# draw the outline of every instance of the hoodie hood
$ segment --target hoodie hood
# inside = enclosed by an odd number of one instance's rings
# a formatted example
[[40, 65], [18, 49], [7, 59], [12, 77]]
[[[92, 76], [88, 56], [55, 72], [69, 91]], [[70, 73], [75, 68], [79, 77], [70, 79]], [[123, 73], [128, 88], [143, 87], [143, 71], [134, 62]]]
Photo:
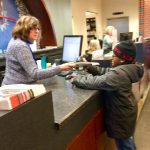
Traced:
[[116, 67], [119, 69], [124, 70], [122, 71], [126, 72], [132, 83], [138, 82], [142, 77], [144, 73], [144, 67], [140, 64], [126, 64], [128, 65], [123, 65]]

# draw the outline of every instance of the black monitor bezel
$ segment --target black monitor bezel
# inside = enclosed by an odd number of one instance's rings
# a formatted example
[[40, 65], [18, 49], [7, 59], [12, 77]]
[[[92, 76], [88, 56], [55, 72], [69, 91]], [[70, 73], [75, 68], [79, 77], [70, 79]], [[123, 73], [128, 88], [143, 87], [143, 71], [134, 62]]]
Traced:
[[[130, 40], [132, 41], [133, 37], [133, 32], [121, 32], [120, 34], [119, 41], [123, 41]], [[127, 35], [130, 35], [131, 38], [129, 39], [121, 40], [121, 34]], [[128, 36], [128, 37], [129, 37], [130, 36]]]
[[62, 62], [69, 62], [67, 60], [63, 60], [64, 48], [64, 46], [65, 38], [69, 37], [70, 39], [70, 37], [75, 38], [73, 37], [77, 38], [75, 37], [80, 37], [81, 39], [80, 45], [79, 56], [81, 55], [82, 46], [83, 40], [83, 35], [64, 35], [63, 40], [63, 46], [62, 55], [62, 59], [61, 57]]

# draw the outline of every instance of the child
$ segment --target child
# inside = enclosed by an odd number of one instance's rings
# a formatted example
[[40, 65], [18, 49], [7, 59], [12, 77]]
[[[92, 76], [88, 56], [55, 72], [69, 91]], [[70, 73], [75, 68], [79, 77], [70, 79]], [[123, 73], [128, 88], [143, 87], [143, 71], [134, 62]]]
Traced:
[[87, 69], [90, 74], [84, 75], [78, 75], [70, 80], [74, 84], [78, 87], [88, 89], [103, 89], [103, 96], [105, 112], [105, 123], [106, 129], [108, 136], [115, 139], [118, 150], [136, 150], [135, 145], [133, 141], [133, 136], [135, 128], [136, 121], [137, 115], [137, 104], [134, 96], [132, 92], [132, 84], [139, 81], [143, 75], [143, 66], [139, 64], [135, 64], [136, 48], [132, 41], [123, 41], [116, 45], [113, 50], [112, 65], [113, 68], [101, 68], [97, 66], [93, 66]]

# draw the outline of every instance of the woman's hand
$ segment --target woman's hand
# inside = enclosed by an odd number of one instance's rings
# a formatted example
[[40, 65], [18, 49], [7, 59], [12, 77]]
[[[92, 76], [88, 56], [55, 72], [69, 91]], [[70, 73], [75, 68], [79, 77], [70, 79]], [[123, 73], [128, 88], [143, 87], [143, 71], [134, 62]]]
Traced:
[[65, 64], [59, 65], [61, 71], [66, 71], [71, 70], [76, 67], [76, 64], [71, 63], [67, 63]]

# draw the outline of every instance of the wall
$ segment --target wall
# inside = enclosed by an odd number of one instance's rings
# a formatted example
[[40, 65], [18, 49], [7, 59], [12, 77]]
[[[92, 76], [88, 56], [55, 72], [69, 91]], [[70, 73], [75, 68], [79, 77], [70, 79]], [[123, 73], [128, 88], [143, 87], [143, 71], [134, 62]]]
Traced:
[[140, 9], [139, 10], [140, 24], [140, 28], [139, 26], [140, 31], [140, 35], [141, 35], [145, 38], [150, 37], [150, 28], [149, 24], [150, 20], [150, 10], [149, 12], [150, 6], [150, 1], [148, 0], [139, 0]]
[[148, 0], [144, 0], [144, 37], [150, 37], [150, 26], [149, 24], [150, 20], [150, 10], [149, 12], [150, 8], [150, 1]]
[[[83, 50], [87, 49], [87, 42], [86, 44], [87, 38], [86, 26], [85, 17], [85, 13], [86, 11], [95, 12], [97, 13], [97, 24], [98, 34], [99, 38], [102, 38], [103, 31], [104, 29], [107, 25], [107, 19], [110, 18], [120, 17], [129, 16], [129, 31], [135, 32], [134, 33], [133, 38], [135, 38], [139, 36], [139, 0], [128, 0], [124, 1], [120, 0], [81, 0], [83, 1], [77, 0], [72, 0], [71, 2], [73, 18], [73, 33], [78, 34], [82, 34], [84, 35]], [[112, 15], [112, 12], [116, 12], [117, 11], [123, 11], [124, 13], [123, 15], [115, 16]]]
[[73, 14], [72, 18], [73, 28], [73, 34], [80, 34], [84, 35], [83, 44], [82, 48], [83, 52], [84, 54], [84, 52], [87, 48], [87, 39], [86, 22], [86, 17], [85, 12], [87, 11], [96, 13], [96, 17], [97, 23], [96, 21], [97, 31], [97, 35], [98, 35], [100, 39], [101, 37], [102, 32], [101, 23], [102, 25], [101, 16], [102, 16], [101, 9], [101, 0], [71, 0], [72, 14]]
[[[109, 18], [113, 18], [120, 17], [129, 16], [129, 31], [134, 33], [133, 35], [133, 39], [139, 36], [139, 0], [124, 0], [126, 1], [120, 0], [102, 0], [102, 10], [103, 14], [102, 12], [103, 27], [104, 29], [107, 25], [107, 19]], [[111, 14], [114, 12], [122, 12], [123, 10], [124, 14], [123, 15], [119, 15], [115, 16]]]
[[129, 31], [135, 32], [134, 33], [133, 38], [140, 36], [139, 35], [139, 9], [138, 11], [139, 4], [139, 0], [128, 0], [124, 1], [120, 0], [72, 0], [43, 0], [45, 3], [49, 13], [51, 16], [51, 18], [54, 28], [58, 45], [62, 45], [62, 39], [64, 34], [80, 34], [84, 35], [83, 46], [82, 48], [83, 52], [87, 49], [87, 37], [85, 13], [87, 11], [96, 13], [97, 27], [97, 32], [98, 38], [102, 38], [103, 31], [106, 26], [106, 20], [109, 18], [114, 18], [114, 17], [111, 12], [122, 11], [125, 13], [116, 17], [120, 17], [129, 16]]
[[71, 17], [72, 19], [71, 7], [70, 0], [43, 0], [43, 2], [44, 2], [52, 22], [54, 29], [54, 30], [56, 37], [57, 42], [57, 46], [62, 46], [63, 40], [63, 36], [66, 34], [72, 34], [72, 21]]

